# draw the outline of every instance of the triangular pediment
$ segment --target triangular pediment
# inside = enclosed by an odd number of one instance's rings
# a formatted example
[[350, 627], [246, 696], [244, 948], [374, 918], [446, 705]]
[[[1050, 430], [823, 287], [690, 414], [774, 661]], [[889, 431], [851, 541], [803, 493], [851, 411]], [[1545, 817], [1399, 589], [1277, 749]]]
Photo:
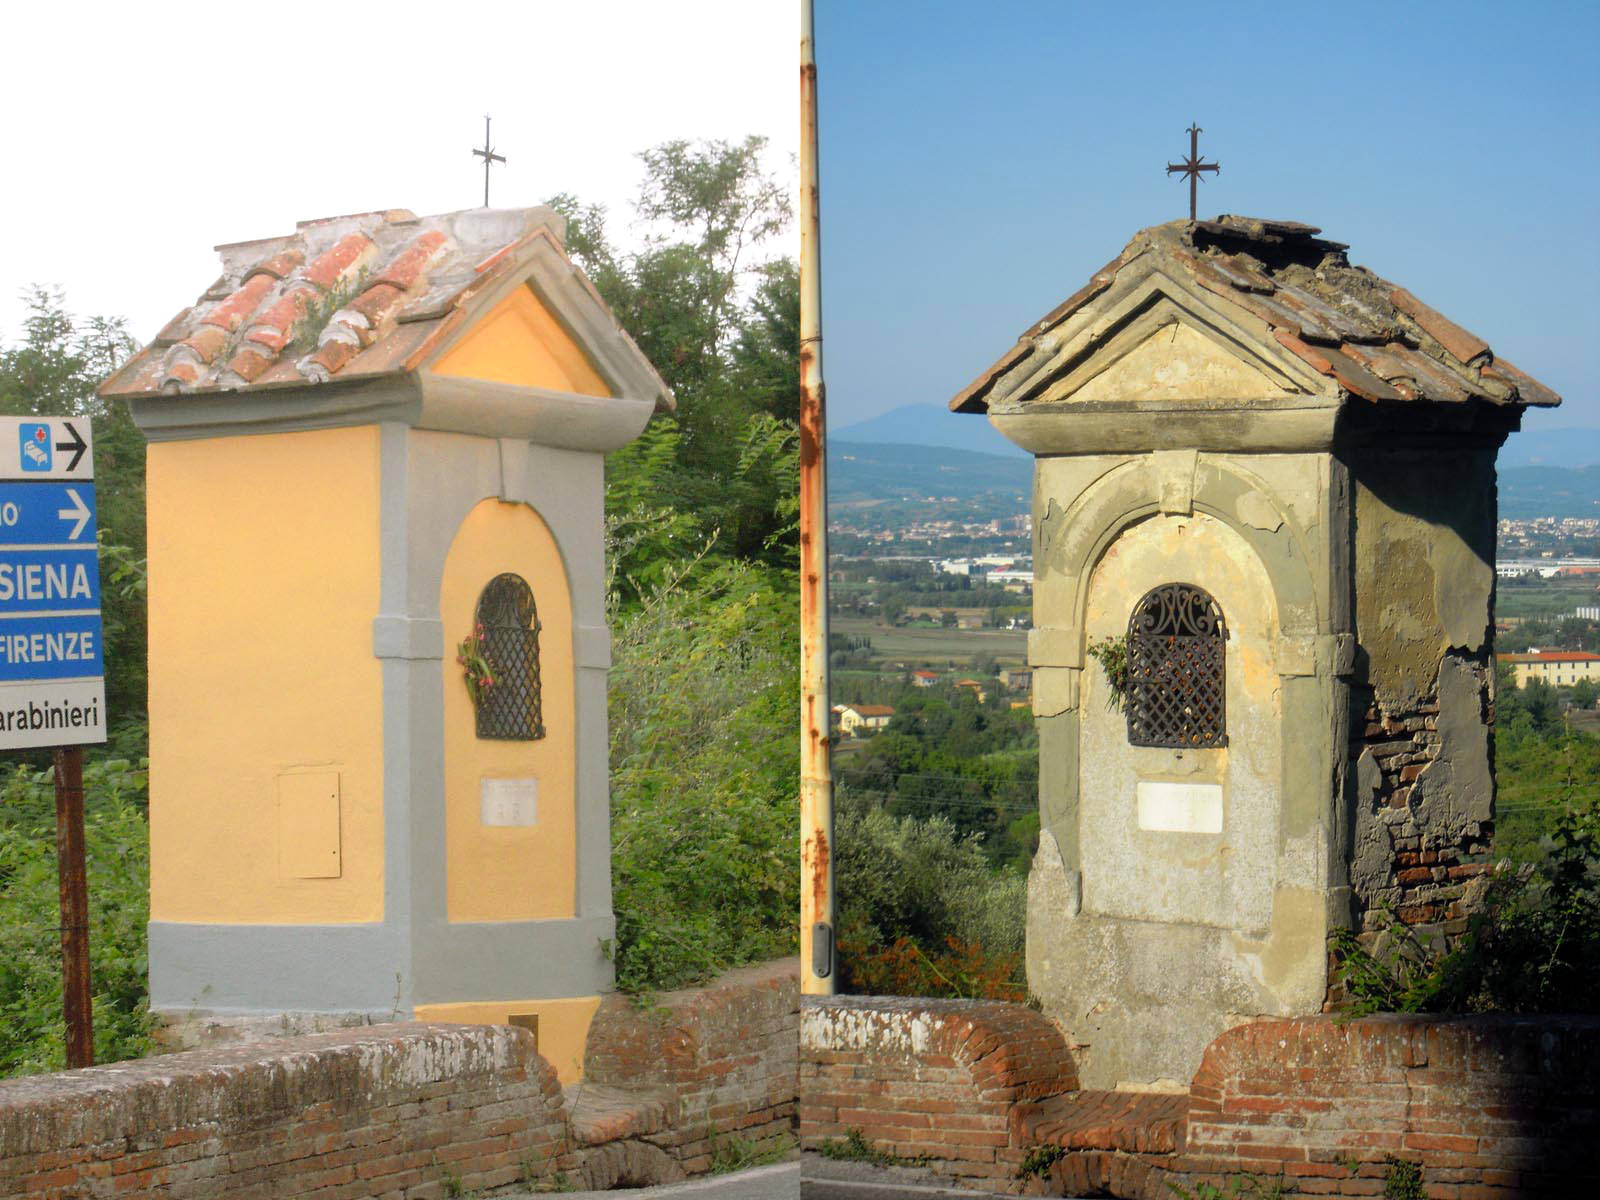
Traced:
[[466, 377], [598, 397], [611, 396], [605, 381], [597, 372], [590, 358], [530, 288], [520, 285], [465, 331], [431, 367], [435, 375]]
[[1056, 395], [1054, 388], [1047, 390], [1041, 399], [1068, 399], [1080, 402], [1182, 401], [1221, 398], [1236, 400], [1269, 399], [1285, 395], [1285, 387], [1256, 364], [1220, 346], [1217, 342], [1178, 320], [1149, 332], [1121, 356], [1077, 386]]
[[1010, 410], [1035, 404], [1232, 405], [1325, 393], [1328, 381], [1285, 350], [1261, 321], [1239, 308], [1185, 285], [1154, 265], [1126, 270], [1111, 289], [1035, 342], [1033, 352], [998, 379], [989, 403]]

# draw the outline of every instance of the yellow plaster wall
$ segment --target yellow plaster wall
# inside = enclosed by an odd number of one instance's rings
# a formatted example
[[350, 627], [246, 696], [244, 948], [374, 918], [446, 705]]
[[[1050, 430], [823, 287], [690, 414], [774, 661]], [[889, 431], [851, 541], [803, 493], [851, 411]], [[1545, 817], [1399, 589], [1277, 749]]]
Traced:
[[495, 307], [432, 366], [433, 373], [536, 387], [598, 397], [609, 397], [611, 393], [594, 369], [588, 357], [527, 286], [520, 287]]
[[[541, 518], [528, 506], [489, 499], [480, 502], [462, 522], [446, 559], [441, 586], [440, 610], [448, 646], [455, 647], [472, 629], [481, 589], [498, 574], [513, 571], [529, 583], [540, 622], [539, 652], [545, 737], [532, 742], [478, 739], [472, 703], [453, 652], [447, 653], [443, 697], [447, 858], [447, 911], [449, 920], [459, 922], [567, 918], [575, 915], [576, 857], [575, 812], [575, 700], [571, 604], [565, 572], [555, 540]], [[524, 827], [486, 826], [481, 823], [480, 784], [485, 777], [535, 778], [538, 782], [536, 824]]]
[[[269, 923], [373, 922], [383, 919], [383, 868], [381, 667], [372, 649], [372, 621], [379, 604], [379, 431], [371, 427], [156, 443], [148, 447], [147, 504], [149, 532], [149, 702], [151, 725], [151, 915], [155, 921]], [[330, 834], [326, 812], [316, 815], [316, 830], [297, 831], [293, 809], [282, 815], [279, 776], [338, 773], [338, 875], [300, 879], [285, 871], [284, 844]]]
[[600, 995], [574, 998], [437, 1004], [415, 1006], [415, 1020], [456, 1023], [509, 1024], [511, 1015], [532, 1013], [538, 1016], [538, 1051], [555, 1069], [563, 1087], [581, 1079], [588, 1028], [601, 1002]]

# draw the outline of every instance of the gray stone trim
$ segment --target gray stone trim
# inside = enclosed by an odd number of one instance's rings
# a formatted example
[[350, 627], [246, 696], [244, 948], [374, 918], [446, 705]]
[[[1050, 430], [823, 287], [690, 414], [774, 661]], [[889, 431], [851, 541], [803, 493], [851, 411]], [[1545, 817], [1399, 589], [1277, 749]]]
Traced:
[[1027, 660], [1030, 667], [1058, 667], [1079, 668], [1083, 667], [1084, 634], [1082, 628], [1037, 626], [1027, 633]]
[[151, 1007], [155, 1009], [229, 1009], [244, 1011], [362, 1012], [389, 1018], [409, 1015], [411, 1002], [404, 937], [390, 924], [230, 925], [151, 921], [149, 927], [149, 957], [162, 968], [151, 972]]
[[172, 395], [130, 394], [128, 401], [133, 418], [148, 441], [188, 440], [249, 434], [290, 432], [393, 421], [414, 425], [421, 412], [421, 387], [413, 375], [394, 375], [331, 382], [327, 384], [259, 385], [244, 390]]
[[599, 994], [613, 989], [613, 968], [601, 945], [615, 937], [615, 921], [609, 915], [550, 921], [431, 924], [418, 931], [415, 1004], [578, 997]]
[[1298, 397], [1286, 400], [1244, 401], [1228, 404], [1197, 402], [1180, 406], [1095, 403], [1033, 403], [1013, 409], [991, 407], [988, 420], [1004, 436], [1035, 455], [1144, 453], [1149, 451], [1196, 449], [1202, 452], [1252, 453], [1325, 452], [1333, 449], [1339, 404], [1317, 397]]
[[612, 663], [610, 630], [603, 626], [592, 626], [574, 625], [574, 651], [575, 665], [581, 669], [608, 670]]
[[315, 385], [265, 386], [227, 392], [129, 397], [135, 421], [148, 440], [155, 442], [265, 433], [277, 433], [393, 422], [416, 428], [473, 434], [598, 453], [613, 451], [639, 435], [655, 409], [653, 401], [625, 396], [606, 398], [420, 372]]
[[374, 655], [381, 658], [422, 659], [442, 659], [444, 650], [444, 638], [442, 622], [438, 620], [380, 615], [374, 619]]
[[425, 370], [415, 373], [423, 399], [415, 423], [418, 428], [532, 442], [551, 447], [602, 453], [617, 449], [639, 436], [655, 410], [652, 401], [629, 397], [593, 397], [532, 387], [435, 374]]

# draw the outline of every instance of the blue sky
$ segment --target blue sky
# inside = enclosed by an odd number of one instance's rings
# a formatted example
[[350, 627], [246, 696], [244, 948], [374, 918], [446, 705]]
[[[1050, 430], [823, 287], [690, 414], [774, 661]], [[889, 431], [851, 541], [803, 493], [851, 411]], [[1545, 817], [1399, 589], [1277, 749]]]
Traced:
[[830, 423], [836, 429], [906, 403], [942, 404], [1012, 344], [1024, 327], [1074, 291], [1141, 227], [1187, 216], [1187, 185], [1163, 168], [1186, 155], [1191, 121], [1202, 126], [1201, 153], [1223, 169], [1200, 186], [1200, 217], [1224, 212], [1305, 221], [1350, 246], [1351, 259], [1408, 288], [1565, 397], [1563, 408], [1530, 418], [1528, 428], [1600, 424], [1600, 3], [1175, 4], [815, 0], [819, 74], [825, 361]]

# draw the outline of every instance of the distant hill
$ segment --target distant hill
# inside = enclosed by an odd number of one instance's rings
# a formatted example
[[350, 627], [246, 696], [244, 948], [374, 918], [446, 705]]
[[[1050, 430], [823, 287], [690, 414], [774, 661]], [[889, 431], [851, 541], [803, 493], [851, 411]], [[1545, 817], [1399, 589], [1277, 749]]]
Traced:
[[1506, 467], [1502, 465], [1499, 471], [1498, 506], [1500, 518], [1527, 519], [1539, 517], [1600, 517], [1600, 465], [1570, 468], [1528, 466]]
[[[829, 441], [829, 498], [837, 503], [892, 500], [925, 502], [928, 496], [958, 500], [964, 510], [971, 501], [983, 501], [984, 508], [997, 512], [1026, 512], [1031, 486], [1032, 459], [1026, 455], [997, 455], [965, 449], [914, 444], [850, 442], [836, 436]], [[1506, 465], [1503, 457], [1499, 471], [1499, 516], [1514, 519], [1600, 516], [1600, 465], [1572, 468]]]
[[1027, 459], [1027, 453], [1002, 437], [982, 415], [952, 413], [942, 405], [912, 404], [898, 407], [862, 422], [829, 430], [829, 440], [862, 443], [945, 447], [1007, 457]]
[[1501, 469], [1531, 466], [1574, 468], [1600, 464], [1600, 429], [1574, 428], [1568, 429], [1522, 431], [1511, 435], [1500, 452], [1498, 462]]
[[1032, 456], [1001, 456], [967, 450], [919, 445], [852, 443], [834, 438], [828, 442], [828, 488], [831, 501], [842, 502], [865, 500], [918, 499], [933, 496], [970, 500], [983, 497], [1014, 504], [1012, 512], [1025, 512], [1032, 476]]
[[[942, 406], [929, 404], [906, 404], [861, 422], [830, 429], [829, 439], [845, 442], [945, 447], [1013, 458], [1026, 458], [1028, 454], [999, 434], [983, 416], [951, 413]], [[1524, 431], [1510, 435], [1497, 461], [1502, 469], [1533, 466], [1577, 468], [1600, 464], [1600, 429], [1576, 428]]]

